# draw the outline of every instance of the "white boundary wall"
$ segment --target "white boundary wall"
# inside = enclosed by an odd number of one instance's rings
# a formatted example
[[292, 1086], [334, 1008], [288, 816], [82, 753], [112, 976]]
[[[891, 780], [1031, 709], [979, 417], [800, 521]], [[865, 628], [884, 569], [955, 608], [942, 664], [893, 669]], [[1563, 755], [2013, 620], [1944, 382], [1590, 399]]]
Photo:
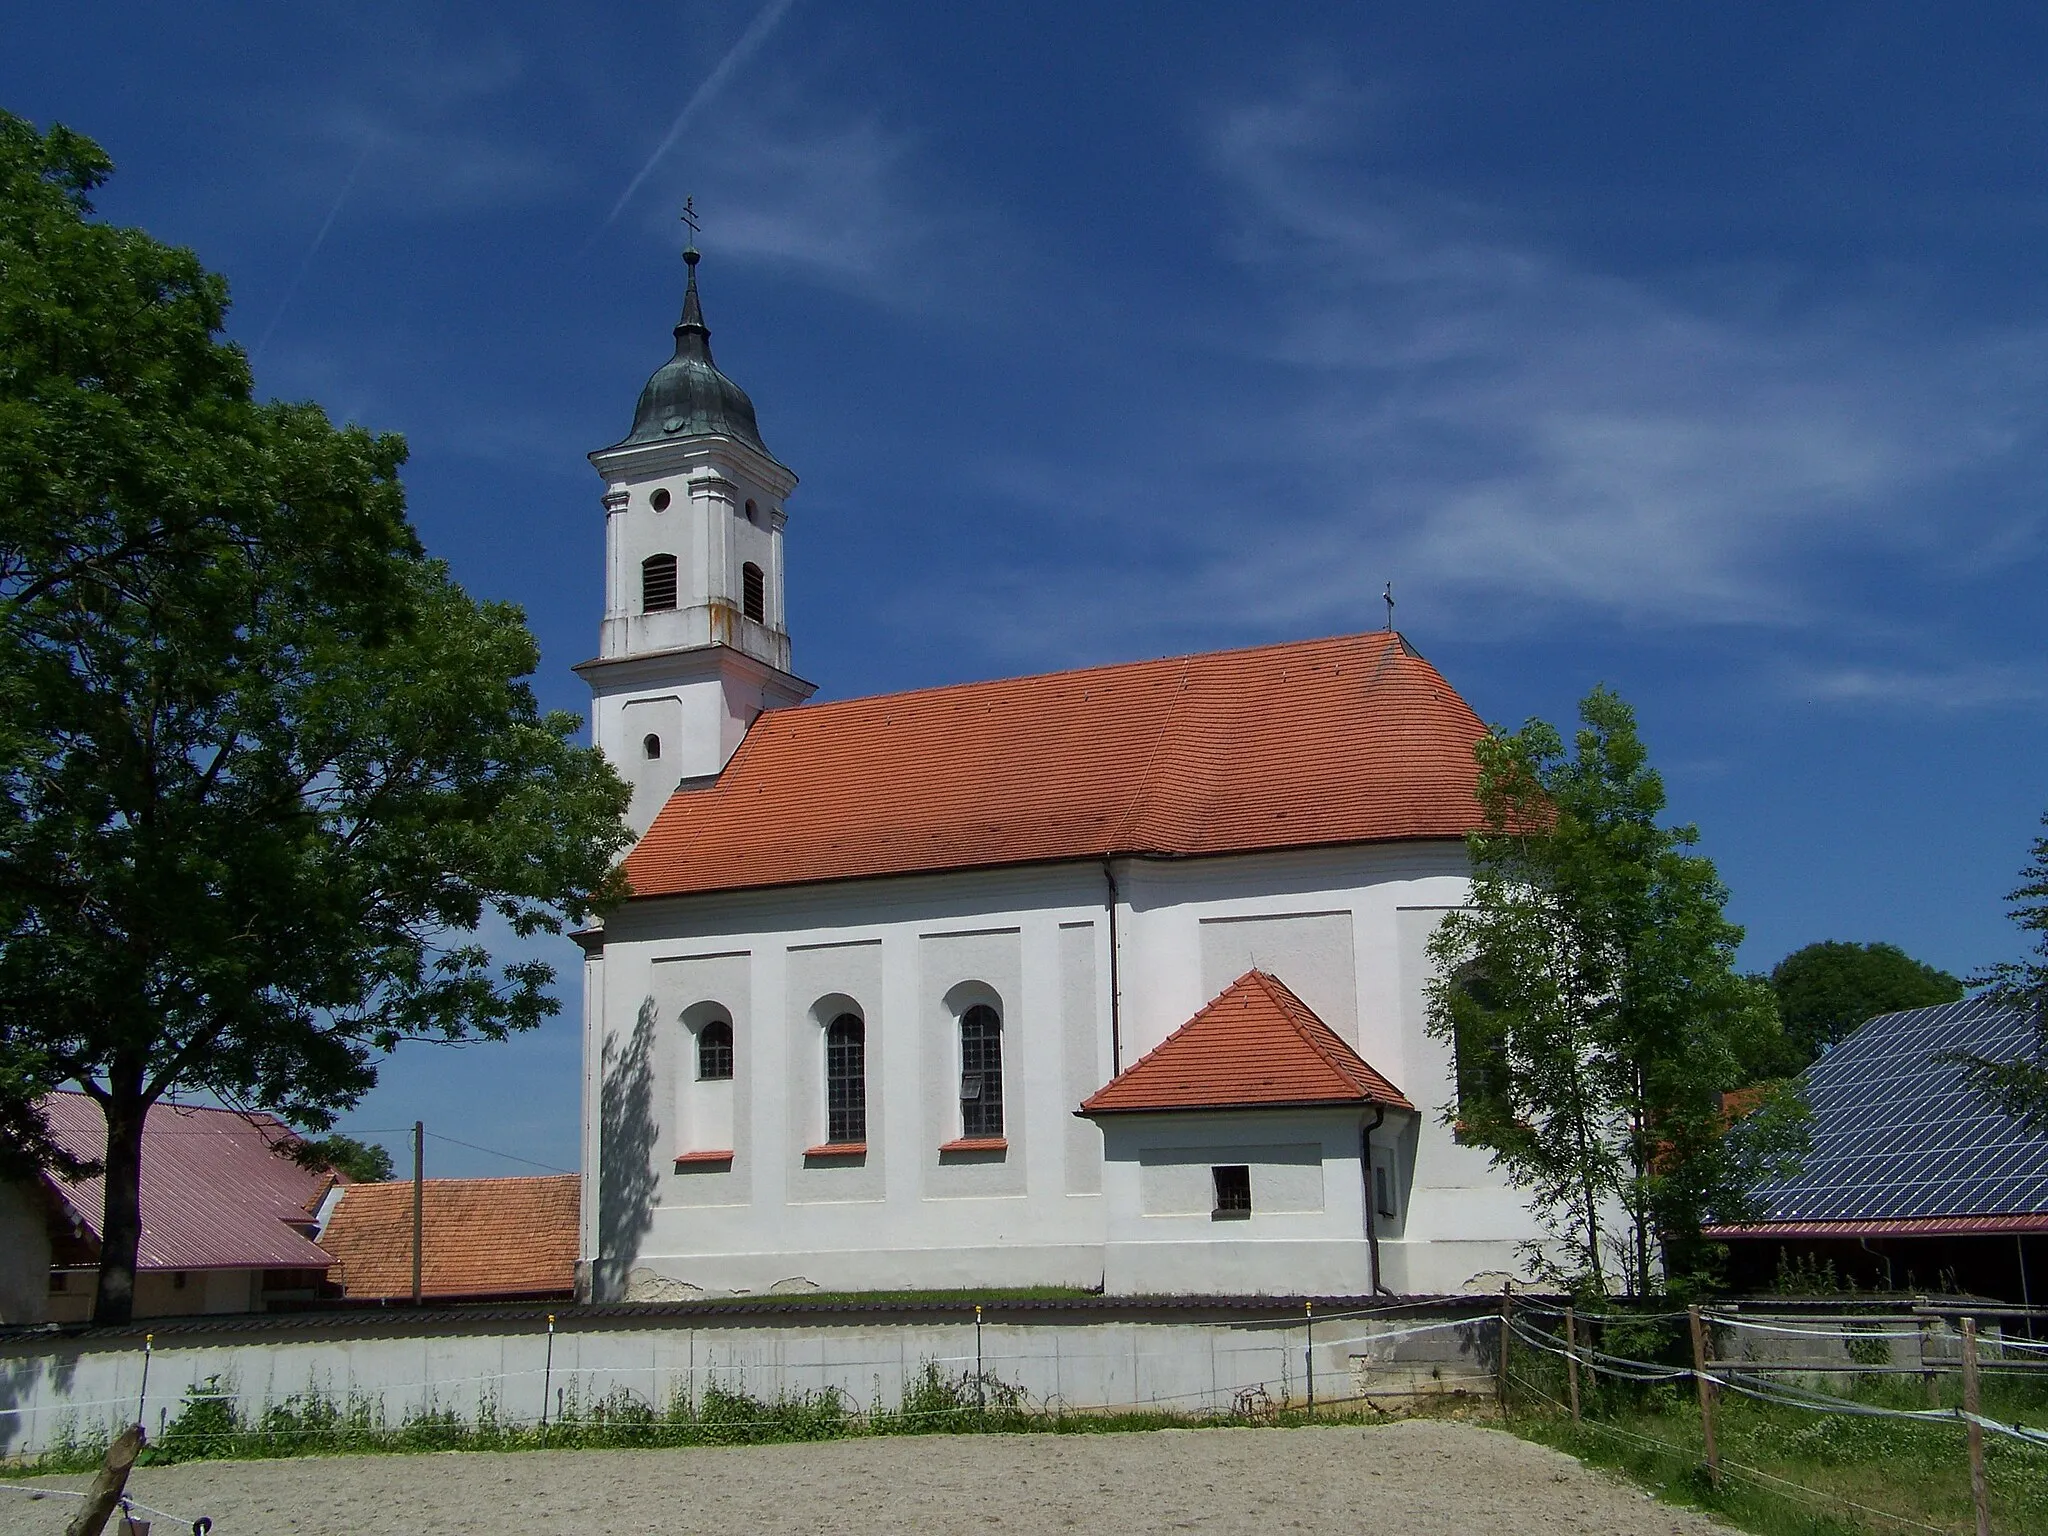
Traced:
[[[154, 1335], [142, 1420], [155, 1437], [190, 1389], [220, 1376], [250, 1414], [308, 1391], [373, 1400], [390, 1425], [429, 1405], [471, 1419], [489, 1401], [502, 1423], [530, 1423], [576, 1397], [586, 1406], [621, 1389], [659, 1408], [714, 1383], [765, 1400], [836, 1389], [857, 1409], [894, 1408], [928, 1361], [955, 1380], [976, 1371], [976, 1330], [971, 1310], [842, 1313], [561, 1317], [549, 1363], [545, 1315], [493, 1318], [348, 1316], [241, 1329], [167, 1328]], [[980, 1329], [981, 1370], [1025, 1390], [1030, 1406], [1079, 1410], [1148, 1405], [1188, 1412], [1230, 1409], [1239, 1392], [1262, 1387], [1274, 1406], [1306, 1400], [1310, 1334], [1302, 1316], [1164, 1309], [1095, 1315], [1068, 1310], [990, 1315]], [[143, 1387], [144, 1341], [140, 1331], [116, 1336], [19, 1336], [0, 1342], [0, 1456], [28, 1456], [71, 1435], [132, 1421]], [[1451, 1315], [1330, 1314], [1314, 1323], [1315, 1394], [1323, 1402], [1373, 1389], [1406, 1390], [1420, 1377], [1440, 1387], [1490, 1387], [1497, 1319], [1466, 1302]]]

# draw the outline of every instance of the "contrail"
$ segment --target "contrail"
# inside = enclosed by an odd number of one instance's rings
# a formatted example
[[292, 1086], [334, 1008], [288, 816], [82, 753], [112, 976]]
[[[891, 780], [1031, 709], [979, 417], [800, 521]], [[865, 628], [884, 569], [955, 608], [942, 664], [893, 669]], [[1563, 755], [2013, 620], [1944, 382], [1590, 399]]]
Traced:
[[693, 116], [722, 90], [733, 72], [757, 49], [793, 4], [793, 0], [768, 0], [738, 40], [689, 98], [663, 140], [621, 195], [599, 229], [599, 233], [613, 223], [633, 196], [677, 142]]
[[372, 151], [374, 144], [366, 144], [303, 258], [292, 281], [251, 356], [252, 367], [259, 361], [278, 325], [307, 275], [313, 260], [335, 223]]

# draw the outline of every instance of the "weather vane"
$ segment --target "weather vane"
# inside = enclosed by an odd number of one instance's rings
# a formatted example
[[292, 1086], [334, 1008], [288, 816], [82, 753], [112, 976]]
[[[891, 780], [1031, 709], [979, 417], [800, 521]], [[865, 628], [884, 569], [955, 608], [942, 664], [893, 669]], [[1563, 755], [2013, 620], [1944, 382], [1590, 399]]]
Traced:
[[686, 196], [685, 204], [680, 216], [690, 232], [690, 243], [694, 246], [694, 241], [699, 229], [698, 219], [694, 212], [694, 196]]
[[1391, 582], [1387, 582], [1383, 595], [1383, 600], [1386, 605], [1387, 613], [1386, 628], [1389, 633], [1394, 630], [1394, 617], [1395, 601], [1391, 588]]

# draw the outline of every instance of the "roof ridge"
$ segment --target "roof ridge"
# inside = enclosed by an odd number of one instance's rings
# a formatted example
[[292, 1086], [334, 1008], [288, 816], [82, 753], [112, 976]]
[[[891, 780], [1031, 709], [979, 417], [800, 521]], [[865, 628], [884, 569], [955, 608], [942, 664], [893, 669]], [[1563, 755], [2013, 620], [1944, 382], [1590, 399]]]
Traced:
[[1256, 646], [1230, 647], [1106, 662], [999, 677], [975, 679], [827, 700], [763, 712], [759, 719], [794, 719], [863, 704], [904, 701], [983, 688], [1002, 687], [1154, 667], [1187, 666], [1220, 658], [1244, 658], [1383, 638], [1385, 631], [1361, 631], [1274, 642]]

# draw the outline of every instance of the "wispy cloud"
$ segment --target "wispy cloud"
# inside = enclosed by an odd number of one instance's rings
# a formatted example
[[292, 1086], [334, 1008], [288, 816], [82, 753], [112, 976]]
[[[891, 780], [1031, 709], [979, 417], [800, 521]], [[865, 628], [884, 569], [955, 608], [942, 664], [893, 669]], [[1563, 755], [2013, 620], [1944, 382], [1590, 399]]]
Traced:
[[315, 257], [326, 240], [356, 184], [375, 146], [365, 145], [348, 174], [326, 216], [309, 245], [251, 356], [252, 365], [260, 362], [277, 327], [303, 283]]
[[599, 229], [608, 228], [672, 150], [693, 118], [722, 91], [737, 69], [759, 48], [790, 8], [794, 0], [767, 0], [752, 22], [691, 95], [671, 125], [669, 131], [618, 198]]
[[1788, 696], [1827, 702], [1938, 711], [1971, 710], [2000, 706], [2034, 704], [2048, 698], [2048, 685], [2038, 669], [2000, 664], [1967, 664], [1958, 666], [1920, 669], [1856, 665], [1794, 671], [1784, 679], [1783, 690]]
[[1343, 168], [1347, 122], [1327, 99], [1315, 97], [1225, 115], [1209, 147], [1247, 218], [1237, 254], [1274, 300], [1269, 360], [1293, 373], [1289, 443], [1329, 486], [1327, 519], [1366, 534], [1410, 577], [1470, 594], [1511, 594], [1534, 612], [1590, 608], [1638, 622], [1796, 623], [1825, 605], [1799, 559], [1843, 542], [1910, 543], [1927, 536], [1931, 497], [1952, 477], [1998, 464], [2027, 434], [2012, 392], [2040, 400], [2038, 351], [2005, 338], [1947, 343], [1899, 335], [1851, 303], [1811, 312], [1723, 313], [1640, 282], [1585, 269], [1519, 236], [1507, 218]]

